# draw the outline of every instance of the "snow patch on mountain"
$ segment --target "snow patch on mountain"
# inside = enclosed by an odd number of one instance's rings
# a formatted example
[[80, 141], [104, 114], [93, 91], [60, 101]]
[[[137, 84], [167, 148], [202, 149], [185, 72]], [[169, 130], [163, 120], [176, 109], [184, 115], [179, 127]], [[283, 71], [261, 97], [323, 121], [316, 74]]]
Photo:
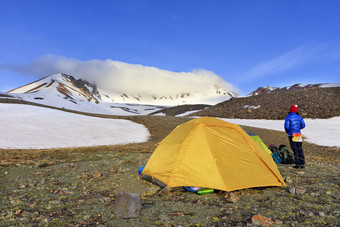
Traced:
[[215, 85], [213, 89], [208, 89], [205, 91], [185, 92], [171, 95], [154, 95], [151, 90], [148, 94], [138, 94], [114, 92], [98, 88], [95, 83], [91, 83], [81, 79], [77, 79], [71, 75], [61, 74], [56, 74], [41, 79], [10, 91], [7, 93], [23, 100], [51, 106], [86, 112], [108, 114], [125, 115], [148, 114], [164, 108], [163, 107], [187, 104], [215, 104], [237, 96], [238, 95], [225, 88]]

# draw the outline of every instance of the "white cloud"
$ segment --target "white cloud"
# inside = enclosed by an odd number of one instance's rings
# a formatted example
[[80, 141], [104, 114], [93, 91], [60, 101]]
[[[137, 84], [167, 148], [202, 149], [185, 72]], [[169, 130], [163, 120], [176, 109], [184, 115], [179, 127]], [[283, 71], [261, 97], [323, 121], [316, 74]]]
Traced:
[[93, 60], [83, 61], [76, 59], [52, 55], [46, 55], [25, 66], [12, 66], [11, 69], [26, 74], [31, 74], [43, 76], [59, 73], [64, 73], [72, 75], [79, 78], [83, 78], [91, 82], [95, 82], [99, 86], [111, 91], [121, 91], [129, 93], [141, 94], [148, 93], [168, 95], [184, 92], [190, 92], [212, 90], [215, 85], [237, 92], [237, 88], [235, 88], [213, 72], [201, 69], [188, 72], [174, 72], [137, 64], [130, 64], [118, 61], [114, 61], [109, 59], [105, 60]]
[[275, 58], [261, 63], [249, 70], [245, 75], [244, 79], [246, 80], [258, 78], [287, 71], [291, 69], [305, 65], [307, 63], [320, 64], [320, 63], [332, 61], [338, 59], [340, 55], [338, 51], [331, 50], [327, 45], [321, 45], [312, 46], [308, 45], [300, 47], [285, 53]]
[[294, 67], [299, 64], [303, 60], [301, 51], [302, 50], [298, 49], [284, 54], [276, 58], [262, 63], [253, 68], [250, 72], [251, 77], [258, 77], [266, 75], [283, 71], [287, 70]]

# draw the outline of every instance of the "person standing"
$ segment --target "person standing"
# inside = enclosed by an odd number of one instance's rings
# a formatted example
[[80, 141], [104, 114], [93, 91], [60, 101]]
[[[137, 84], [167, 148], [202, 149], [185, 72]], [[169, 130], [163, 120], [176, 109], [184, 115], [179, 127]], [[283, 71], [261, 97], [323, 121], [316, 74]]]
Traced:
[[304, 168], [305, 166], [305, 159], [302, 147], [302, 138], [301, 129], [305, 128], [305, 123], [303, 119], [298, 113], [298, 105], [294, 105], [290, 107], [289, 112], [286, 118], [285, 119], [284, 128], [286, 132], [288, 135], [289, 142], [292, 150], [293, 150], [295, 158], [295, 166], [292, 168]]

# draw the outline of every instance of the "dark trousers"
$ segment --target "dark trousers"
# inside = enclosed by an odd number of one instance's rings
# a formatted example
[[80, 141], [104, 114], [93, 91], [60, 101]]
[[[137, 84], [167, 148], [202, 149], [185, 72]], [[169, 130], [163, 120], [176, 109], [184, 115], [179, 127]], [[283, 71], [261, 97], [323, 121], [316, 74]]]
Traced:
[[298, 165], [304, 165], [305, 163], [305, 159], [302, 147], [302, 142], [293, 142], [292, 140], [292, 136], [289, 136], [289, 140], [292, 151], [293, 150], [295, 158], [295, 164]]

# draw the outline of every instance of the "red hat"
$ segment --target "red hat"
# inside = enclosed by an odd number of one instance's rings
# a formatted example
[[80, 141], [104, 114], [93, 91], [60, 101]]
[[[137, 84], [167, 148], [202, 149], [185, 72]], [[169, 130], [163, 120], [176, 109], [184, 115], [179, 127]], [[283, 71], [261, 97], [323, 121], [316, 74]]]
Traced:
[[294, 106], [291, 106], [289, 111], [295, 113], [298, 111], [298, 106], [296, 105], [292, 105]]

